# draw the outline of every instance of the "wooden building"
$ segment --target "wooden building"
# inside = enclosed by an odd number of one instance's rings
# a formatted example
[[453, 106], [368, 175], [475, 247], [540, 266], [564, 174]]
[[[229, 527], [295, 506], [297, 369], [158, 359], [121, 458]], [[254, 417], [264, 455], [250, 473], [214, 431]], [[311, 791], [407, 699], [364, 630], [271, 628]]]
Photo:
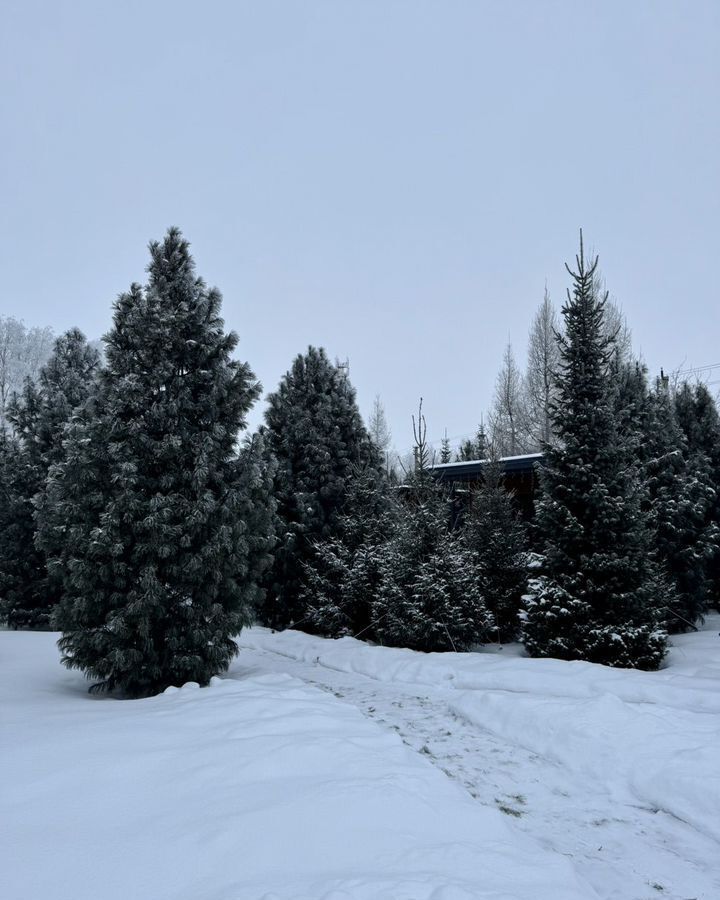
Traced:
[[[542, 465], [543, 455], [540, 453], [500, 458], [498, 461], [502, 467], [504, 487], [512, 494], [522, 516], [527, 519], [532, 518], [534, 511], [534, 498], [538, 483], [537, 468]], [[438, 481], [450, 486], [459, 493], [465, 491], [470, 493], [482, 483], [482, 471], [489, 461], [485, 460], [474, 460], [433, 465], [431, 472]]]

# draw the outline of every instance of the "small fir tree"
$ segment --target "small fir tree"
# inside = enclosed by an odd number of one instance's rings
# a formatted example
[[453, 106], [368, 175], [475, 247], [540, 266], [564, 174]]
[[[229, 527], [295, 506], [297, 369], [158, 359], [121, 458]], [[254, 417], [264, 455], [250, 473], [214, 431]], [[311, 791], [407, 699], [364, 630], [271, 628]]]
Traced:
[[238, 482], [238, 504], [237, 517], [243, 528], [244, 552], [238, 558], [237, 582], [241, 592], [241, 606], [256, 615], [262, 608], [265, 595], [264, 578], [273, 561], [273, 554], [276, 543], [276, 503], [273, 492], [276, 463], [272, 455], [267, 453], [263, 436], [256, 433], [249, 439], [245, 439], [239, 451]]
[[262, 485], [247, 452], [238, 456], [237, 439], [260, 388], [248, 366], [230, 358], [238, 338], [223, 329], [220, 294], [197, 278], [188, 244], [177, 229], [170, 229], [163, 242], [150, 244], [149, 281], [144, 289], [136, 284], [116, 301], [112, 329], [106, 337], [107, 367], [100, 373], [98, 388], [68, 428], [63, 460], [52, 468], [44, 503], [38, 514], [40, 544], [56, 553], [48, 562], [63, 575], [64, 594], [56, 613], [64, 664], [82, 670], [96, 682], [90, 690], [118, 690], [129, 696], [145, 696], [191, 680], [205, 685], [213, 675], [225, 670], [238, 649], [232, 637], [251, 619], [250, 602], [258, 598], [251, 576], [268, 550], [267, 520], [259, 522], [254, 502], [262, 499]]
[[472, 439], [468, 438], [461, 442], [461, 443], [456, 454], [456, 461], [460, 462], [473, 461], [478, 459], [476, 444]]
[[490, 447], [485, 430], [484, 422], [482, 420], [478, 427], [475, 440], [475, 445], [476, 459], [481, 460], [485, 460], [491, 455], [495, 456], [495, 451]]
[[265, 432], [267, 448], [277, 461], [274, 489], [277, 506], [277, 543], [273, 565], [266, 577], [267, 594], [261, 613], [261, 620], [270, 627], [280, 628], [307, 623], [308, 612], [305, 588], [308, 570], [315, 564], [315, 544], [340, 536], [340, 521], [348, 496], [354, 473], [368, 466], [380, 469], [379, 455], [364, 425], [356, 403], [355, 394], [344, 369], [331, 363], [324, 350], [310, 347], [306, 354], [298, 356], [276, 392], [269, 396]]
[[338, 523], [337, 535], [315, 545], [315, 557], [307, 567], [307, 576], [302, 597], [308, 609], [306, 628], [329, 638], [347, 635], [362, 636], [367, 640], [374, 637], [370, 606], [379, 586], [379, 549], [394, 531], [401, 513], [394, 493], [385, 477], [372, 465], [354, 474], [344, 509]]
[[513, 641], [518, 637], [523, 596], [526, 592], [528, 576], [527, 536], [512, 504], [511, 496], [504, 487], [501, 464], [493, 458], [484, 466], [482, 485], [474, 495], [465, 521], [463, 533], [466, 544], [475, 555], [481, 593], [494, 619], [494, 635], [499, 642]]
[[644, 487], [629, 443], [622, 440], [613, 406], [614, 390], [610, 371], [615, 339], [605, 331], [604, 310], [607, 296], [598, 296], [592, 286], [597, 263], [586, 265], [581, 237], [576, 273], [568, 268], [574, 287], [564, 307], [565, 333], [560, 341], [560, 365], [557, 384], [557, 401], [552, 410], [552, 424], [561, 446], [547, 448], [537, 509], [537, 525], [544, 556], [545, 573], [533, 582], [527, 601], [524, 626], [524, 642], [530, 655], [586, 660], [610, 665], [654, 669], [661, 663], [666, 647], [665, 633], [660, 629], [658, 607], [665, 605], [669, 591], [653, 558], [651, 525], [643, 509]]
[[453, 525], [450, 501], [430, 473], [425, 421], [421, 407], [418, 417], [414, 422], [416, 467], [408, 482], [395, 526], [388, 539], [378, 547], [375, 557], [378, 570], [378, 583], [372, 606], [372, 618], [376, 637], [382, 642], [424, 651], [442, 650], [462, 651], [485, 640], [492, 625], [492, 617], [487, 609], [480, 588], [474, 553], [470, 551]]
[[446, 429], [441, 443], [440, 460], [440, 464], [446, 464], [451, 462], [452, 458], [452, 453], [449, 439], [447, 435], [447, 431]]
[[472, 461], [483, 460], [487, 458], [489, 453], [489, 448], [484, 426], [485, 425], [481, 422], [476, 433], [475, 438], [468, 438], [463, 441], [460, 446], [456, 456], [456, 461]]
[[375, 637], [384, 643], [427, 651], [463, 651], [488, 639], [493, 619], [488, 611], [481, 591], [473, 556], [450, 523], [449, 503], [445, 497], [428, 492], [423, 496], [408, 497], [394, 530], [387, 541], [379, 546], [375, 557], [378, 570], [378, 586], [371, 606]]

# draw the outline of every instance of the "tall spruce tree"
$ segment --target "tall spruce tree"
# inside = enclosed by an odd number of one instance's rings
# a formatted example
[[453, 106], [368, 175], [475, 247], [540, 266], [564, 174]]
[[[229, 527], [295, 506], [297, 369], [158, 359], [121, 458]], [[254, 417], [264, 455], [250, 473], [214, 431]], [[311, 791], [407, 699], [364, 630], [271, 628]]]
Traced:
[[4, 526], [0, 547], [0, 594], [4, 616], [11, 627], [49, 628], [50, 613], [61, 595], [61, 582], [48, 574], [44, 552], [35, 545], [35, 507], [41, 500], [50, 466], [62, 459], [64, 430], [75, 408], [84, 402], [92, 388], [99, 364], [99, 356], [78, 329], [72, 329], [56, 339], [51, 356], [40, 371], [37, 384], [27, 380], [21, 394], [14, 397], [8, 407], [7, 416], [15, 435], [13, 454], [4, 464], [8, 505], [3, 511]]
[[653, 558], [651, 525], [643, 509], [645, 489], [633, 458], [632, 445], [621, 438], [613, 405], [615, 387], [612, 380], [613, 335], [606, 332], [604, 318], [607, 295], [599, 296], [592, 287], [598, 260], [587, 266], [581, 239], [576, 272], [567, 267], [574, 285], [562, 310], [566, 330], [560, 341], [560, 363], [557, 384], [557, 400], [552, 409], [552, 424], [561, 446], [547, 448], [537, 509], [537, 525], [545, 562], [545, 573], [534, 581], [525, 612], [524, 641], [530, 655], [578, 659], [618, 666], [654, 669], [660, 664], [666, 649], [665, 633], [659, 628], [659, 607], [665, 604], [669, 590]]
[[709, 567], [717, 547], [717, 528], [711, 520], [716, 496], [709, 474], [708, 461], [702, 454], [688, 452], [687, 441], [679, 425], [668, 382], [662, 378], [658, 379], [654, 390], [649, 390], [646, 367], [637, 362], [624, 363], [618, 359], [614, 368], [618, 377], [615, 405], [621, 436], [630, 444], [646, 488], [643, 504], [653, 528], [653, 543], [658, 561], [663, 567], [674, 591], [661, 610], [665, 627], [672, 632], [687, 631], [707, 609], [710, 588]]
[[705, 384], [700, 383], [693, 385], [683, 382], [678, 389], [675, 396], [676, 411], [679, 424], [685, 434], [690, 452], [701, 452], [707, 456], [713, 466], [720, 468], [720, 416], [715, 400]]
[[68, 428], [62, 461], [52, 468], [39, 520], [39, 543], [53, 552], [48, 565], [63, 574], [63, 597], [54, 617], [63, 634], [59, 643], [65, 665], [83, 670], [95, 683], [90, 690], [118, 690], [128, 696], [146, 696], [189, 680], [203, 684], [226, 668], [238, 649], [232, 637], [249, 621], [257, 590], [248, 573], [261, 562], [268, 524], [249, 516], [249, 488], [257, 491], [257, 478], [248, 474], [246, 454], [238, 454], [237, 440], [260, 389], [248, 365], [231, 359], [237, 336], [224, 332], [220, 294], [197, 277], [188, 244], [173, 227], [162, 242], [151, 242], [147, 287], [135, 284], [115, 302], [113, 326], [106, 338], [107, 366], [100, 372], [98, 388]]
[[[715, 400], [705, 384], [690, 385], [686, 382], [681, 384], [675, 395], [675, 406], [678, 422], [685, 436], [687, 443], [686, 455], [693, 465], [705, 472], [715, 492], [715, 499], [707, 518], [720, 531], [720, 417]], [[707, 573], [709, 581], [708, 604], [720, 610], [720, 550], [716, 550], [708, 562]]]
[[699, 453], [689, 454], [685, 437], [677, 421], [674, 405], [667, 386], [660, 381], [654, 391], [648, 394], [645, 436], [641, 446], [649, 499], [649, 512], [655, 529], [655, 544], [659, 561], [664, 565], [675, 589], [675, 596], [664, 610], [665, 625], [670, 632], [688, 631], [706, 611], [712, 596], [712, 564], [718, 550], [720, 532], [712, 516], [717, 503], [717, 493], [712, 483], [707, 457]]
[[330, 361], [324, 350], [310, 347], [306, 353], [298, 356], [275, 392], [268, 397], [265, 434], [267, 448], [277, 461], [274, 493], [277, 503], [277, 543], [273, 565], [266, 577], [267, 593], [260, 617], [269, 627], [280, 628], [306, 623], [308, 612], [304, 591], [308, 570], [315, 562], [315, 543], [339, 536], [340, 524], [354, 474], [368, 466], [380, 467], [379, 454], [364, 426], [346, 370]]

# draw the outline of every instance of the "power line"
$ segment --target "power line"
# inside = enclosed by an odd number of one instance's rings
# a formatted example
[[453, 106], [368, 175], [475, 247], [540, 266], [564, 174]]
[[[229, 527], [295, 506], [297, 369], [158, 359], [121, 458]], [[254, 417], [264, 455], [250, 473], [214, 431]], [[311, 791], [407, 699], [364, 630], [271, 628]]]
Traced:
[[679, 375], [677, 376], [695, 374], [720, 368], [720, 362], [712, 364], [691, 368], [684, 370], [677, 370], [674, 374]]

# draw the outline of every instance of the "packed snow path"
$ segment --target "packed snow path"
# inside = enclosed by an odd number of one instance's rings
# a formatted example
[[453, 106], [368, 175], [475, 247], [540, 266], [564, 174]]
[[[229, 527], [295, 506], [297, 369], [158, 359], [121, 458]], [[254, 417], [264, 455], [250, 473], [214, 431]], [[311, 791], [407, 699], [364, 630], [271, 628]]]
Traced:
[[[292, 632], [273, 634], [258, 628], [243, 633], [233, 675], [285, 673], [328, 691], [402, 737], [403, 741], [463, 787], [478, 803], [491, 808], [552, 852], [564, 855], [600, 897], [610, 900], [717, 900], [720, 896], [720, 842], [712, 818], [720, 829], [720, 765], [717, 761], [720, 748], [720, 643], [717, 617], [712, 617], [703, 633], [677, 638], [668, 669], [652, 674], [607, 670], [602, 667], [520, 659], [516, 647], [495, 655], [418, 654], [364, 646], [350, 640], [331, 642]], [[650, 746], [655, 772], [636, 773], [634, 765], [617, 765], [606, 745], [631, 758], [637, 749], [638, 733]], [[647, 730], [647, 718], [659, 722], [659, 735]], [[696, 787], [705, 792], [705, 809], [693, 792]], [[697, 799], [700, 807], [684, 818], [683, 814]]]

